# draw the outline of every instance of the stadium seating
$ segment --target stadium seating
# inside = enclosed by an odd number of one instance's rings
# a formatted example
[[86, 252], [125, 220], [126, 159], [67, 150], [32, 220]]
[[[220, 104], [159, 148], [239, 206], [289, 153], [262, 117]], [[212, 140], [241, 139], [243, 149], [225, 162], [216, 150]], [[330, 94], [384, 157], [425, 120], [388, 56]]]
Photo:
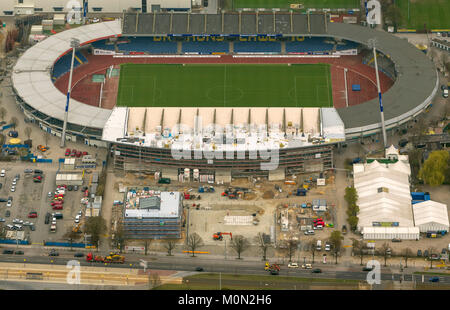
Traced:
[[336, 50], [338, 51], [351, 49], [355, 49], [359, 47], [359, 44], [355, 42], [344, 40], [343, 41], [336, 45]]
[[99, 49], [106, 50], [110, 50], [114, 51], [115, 49], [115, 45], [113, 44], [106, 44], [106, 40], [100, 40], [98, 41], [92, 42], [91, 44], [94, 48]]
[[[58, 78], [66, 73], [70, 70], [71, 63], [72, 53], [68, 53], [62, 57], [54, 64], [52, 78], [54, 80], [58, 79]], [[75, 54], [74, 64], [74, 68], [76, 68], [80, 65], [88, 62], [87, 58], [79, 51], [78, 50]]]
[[217, 42], [211, 41], [207, 41], [209, 42], [183, 42], [182, 45], [182, 52], [185, 53], [198, 53], [202, 54], [221, 53], [228, 53], [229, 51], [229, 44], [227, 41]]
[[312, 37], [314, 38], [306, 38], [302, 41], [286, 41], [286, 53], [297, 53], [320, 52], [325, 52], [333, 50], [333, 44], [324, 42], [329, 38]]
[[130, 43], [123, 43], [117, 44], [119, 51], [127, 53], [132, 52], [143, 52], [151, 54], [177, 54], [177, 42], [167, 41], [154, 41], [153, 38], [137, 37], [139, 38], [130, 38]]
[[273, 41], [265, 42], [253, 42], [255, 41], [246, 42], [236, 41], [234, 44], [234, 52], [239, 53], [281, 53], [281, 46], [280, 42], [271, 42]]

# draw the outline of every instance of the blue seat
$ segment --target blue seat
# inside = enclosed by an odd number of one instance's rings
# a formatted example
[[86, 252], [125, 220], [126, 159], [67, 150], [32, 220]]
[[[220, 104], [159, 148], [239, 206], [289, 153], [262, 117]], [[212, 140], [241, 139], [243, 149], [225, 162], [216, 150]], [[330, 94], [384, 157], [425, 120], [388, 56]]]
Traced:
[[182, 45], [182, 52], [185, 53], [198, 53], [202, 54], [221, 53], [228, 53], [229, 51], [229, 46], [228, 42], [224, 41], [219, 42], [215, 41], [208, 41], [200, 42], [196, 41], [194, 42], [183, 42]]
[[274, 42], [270, 41], [266, 42], [262, 42], [248, 41], [250, 42], [242, 41], [236, 41], [234, 44], [234, 52], [241, 53], [281, 53], [281, 43], [279, 42]]
[[328, 39], [327, 38], [317, 37], [311, 38], [304, 38], [304, 41], [286, 41], [286, 53], [293, 53], [297, 52], [297, 53], [320, 52], [325, 52], [333, 50], [333, 44], [324, 42]]
[[119, 51], [124, 52], [143, 52], [151, 54], [177, 54], [177, 42], [167, 41], [156, 41], [152, 38], [147, 38], [130, 38], [130, 43], [122, 43], [118, 44]]
[[98, 49], [107, 50], [115, 50], [115, 48], [114, 44], [106, 44], [106, 40], [100, 40], [98, 41], [92, 42], [91, 44], [94, 48]]
[[[53, 67], [52, 80], [54, 81], [66, 73], [70, 71], [71, 62], [72, 54], [70, 51], [69, 53], [63, 56], [58, 60], [56, 62]], [[80, 65], [88, 62], [88, 61], [84, 55], [79, 51], [75, 52], [76, 57], [74, 61], [74, 68], [76, 68]], [[78, 57], [82, 62], [81, 64], [76, 58]]]

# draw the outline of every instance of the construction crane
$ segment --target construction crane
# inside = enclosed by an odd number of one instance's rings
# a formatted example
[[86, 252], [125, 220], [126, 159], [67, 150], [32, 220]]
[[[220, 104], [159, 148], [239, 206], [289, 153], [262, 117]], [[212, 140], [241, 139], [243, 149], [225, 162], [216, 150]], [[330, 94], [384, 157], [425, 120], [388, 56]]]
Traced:
[[231, 240], [232, 238], [232, 233], [230, 232], [218, 232], [212, 236], [214, 240], [218, 240], [222, 241], [223, 239], [223, 235], [230, 235]]

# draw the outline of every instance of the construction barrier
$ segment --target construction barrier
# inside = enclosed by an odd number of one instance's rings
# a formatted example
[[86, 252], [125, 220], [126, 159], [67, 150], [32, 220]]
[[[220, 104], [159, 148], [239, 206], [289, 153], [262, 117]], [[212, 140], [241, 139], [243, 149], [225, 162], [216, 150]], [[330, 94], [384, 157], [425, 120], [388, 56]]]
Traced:
[[26, 240], [18, 240], [4, 239], [0, 239], [0, 244], [14, 244], [27, 245], [30, 243]]
[[[193, 251], [195, 255], [196, 254], [209, 254], [209, 252], [199, 251]], [[184, 253], [188, 253], [192, 254], [192, 251], [181, 251]]]
[[44, 242], [44, 246], [50, 246], [67, 247], [85, 248], [87, 248], [93, 245], [87, 245], [83, 243], [73, 243], [71, 244], [67, 242]]

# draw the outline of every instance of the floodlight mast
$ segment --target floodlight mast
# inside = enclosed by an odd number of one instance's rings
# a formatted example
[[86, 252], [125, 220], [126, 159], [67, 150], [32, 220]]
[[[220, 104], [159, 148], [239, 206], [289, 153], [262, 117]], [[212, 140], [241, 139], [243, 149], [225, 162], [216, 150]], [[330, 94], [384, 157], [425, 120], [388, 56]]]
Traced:
[[70, 96], [72, 85], [72, 77], [73, 73], [74, 61], [76, 50], [76, 48], [80, 46], [80, 42], [77, 38], [72, 38], [70, 44], [72, 48], [72, 55], [70, 71], [69, 78], [67, 96], [64, 118], [63, 128], [60, 145], [61, 148], [65, 146], [65, 142], [66, 130], [68, 118], [68, 112], [69, 108]]
[[376, 39], [370, 39], [368, 43], [369, 43], [369, 45], [373, 50], [374, 58], [377, 86], [379, 103], [381, 119], [382, 130], [383, 138], [383, 143], [385, 149], [387, 146], [386, 128], [385, 125], [384, 114], [382, 100], [382, 96], [380, 83], [378, 67], [377, 61], [376, 46]]

